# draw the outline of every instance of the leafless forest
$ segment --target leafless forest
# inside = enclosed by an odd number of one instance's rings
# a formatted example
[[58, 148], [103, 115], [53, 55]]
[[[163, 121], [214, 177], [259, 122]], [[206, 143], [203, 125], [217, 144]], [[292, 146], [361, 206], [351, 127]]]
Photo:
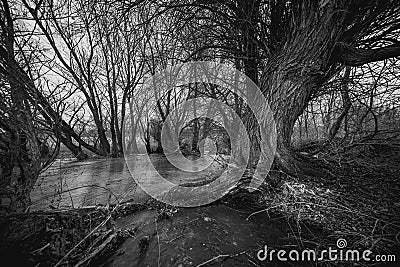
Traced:
[[[346, 248], [362, 251], [369, 249], [374, 260], [335, 259], [274, 261], [272, 266], [387, 266], [400, 260], [400, 2], [396, 0], [65, 0], [0, 0], [0, 255], [10, 260], [12, 266], [265, 266], [272, 263], [261, 260], [257, 252], [266, 245], [272, 249], [310, 249], [339, 248], [339, 239], [347, 241]], [[134, 199], [132, 191], [118, 198], [120, 181], [128, 179], [124, 159], [132, 156], [141, 167], [142, 154], [147, 154], [160, 173], [167, 173], [168, 178], [192, 188], [213, 181], [226, 167], [244, 171], [239, 181], [219, 200], [204, 206], [187, 208], [171, 205], [150, 197]], [[249, 86], [242, 94], [215, 84], [190, 83], [161, 92], [144, 86], [156, 73], [180, 64], [205, 61], [224, 64], [237, 70], [259, 89], [270, 110], [260, 108], [257, 116], [248, 100], [255, 94]], [[180, 152], [188, 159], [202, 158], [206, 139], [214, 142], [215, 154], [211, 168], [197, 174], [173, 169], [164, 157], [162, 130], [178, 105], [199, 98], [214, 99], [233, 111], [231, 115], [211, 116], [203, 99], [193, 106], [194, 113], [203, 114], [181, 125], [178, 141]], [[75, 203], [79, 197], [94, 197], [80, 189], [92, 186], [78, 177], [90, 168], [94, 170], [84, 177], [95, 182], [103, 201], [88, 205]], [[260, 187], [249, 190], [258, 161], [268, 156], [266, 151], [272, 151], [272, 162]], [[41, 183], [50, 187], [64, 179], [66, 185], [73, 174], [77, 188], [54, 186], [51, 205], [47, 203], [35, 210], [35, 201], [44, 195]], [[236, 116], [245, 126], [232, 137], [216, 118], [226, 121]], [[262, 138], [273, 116], [274, 124], [273, 144]], [[56, 196], [71, 206], [54, 205]], [[379, 262], [378, 255], [387, 257]], [[100, 176], [105, 167], [108, 173]]]

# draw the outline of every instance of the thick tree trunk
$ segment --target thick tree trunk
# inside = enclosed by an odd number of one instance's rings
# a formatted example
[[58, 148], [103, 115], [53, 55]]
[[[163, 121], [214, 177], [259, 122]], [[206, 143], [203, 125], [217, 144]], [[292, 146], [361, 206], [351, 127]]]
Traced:
[[[259, 9], [257, 1], [250, 0], [248, 1], [238, 1], [239, 7], [237, 16], [240, 20], [240, 28], [243, 34], [241, 42], [243, 45], [242, 49], [245, 54], [243, 61], [244, 74], [252, 80], [254, 84], [259, 85], [259, 55], [258, 46], [255, 41], [257, 39], [254, 25], [257, 23]], [[250, 151], [249, 155], [248, 167], [252, 167], [258, 161], [260, 154], [260, 130], [259, 126], [251, 112], [250, 108], [246, 108], [244, 115], [245, 118], [251, 118], [244, 121], [245, 126], [248, 134], [250, 144], [249, 151]], [[247, 95], [250, 100], [254, 98], [252, 90], [247, 90]]]
[[15, 58], [14, 47], [14, 35], [13, 20], [7, 1], [2, 0], [2, 9], [4, 12], [5, 21], [0, 22], [1, 26], [4, 31], [2, 35], [6, 49], [1, 51], [1, 60], [6, 63], [2, 66], [6, 69], [2, 74], [4, 78], [8, 83], [5, 88], [9, 86], [10, 98], [10, 106], [8, 110], [8, 114], [3, 116], [8, 119], [9, 123], [7, 127], [7, 131], [2, 133], [7, 139], [7, 147], [6, 154], [1, 163], [0, 196], [0, 202], [1, 208], [5, 208], [8, 212], [18, 211], [22, 211], [27, 208], [31, 202], [29, 194], [38, 178], [41, 165], [40, 151], [37, 137], [37, 133], [34, 124], [34, 119], [28, 104], [25, 87], [26, 85], [23, 81], [24, 74], [21, 70]]
[[268, 96], [274, 101], [271, 101], [271, 107], [273, 112], [276, 125], [277, 135], [276, 160], [277, 165], [285, 172], [292, 174], [300, 171], [302, 162], [299, 162], [299, 158], [292, 148], [291, 141], [294, 126], [297, 119], [303, 112], [307, 104], [312, 86], [305, 83], [279, 79], [280, 75], [275, 76], [277, 77], [272, 77], [273, 82], [277, 89], [275, 94]]
[[[329, 59], [334, 48], [335, 42], [343, 29], [340, 27], [343, 16], [327, 6], [323, 11], [319, 10], [317, 4], [305, 1], [303, 4], [299, 4], [302, 11], [297, 14], [293, 19], [292, 29], [282, 38], [283, 42], [266, 64], [260, 77], [260, 87], [270, 106], [275, 119], [277, 134], [277, 144], [275, 162], [278, 167], [285, 172], [292, 174], [297, 174], [303, 170], [305, 165], [309, 165], [312, 160], [296, 154], [292, 147], [291, 140], [295, 123], [297, 119], [305, 110], [312, 94], [333, 75], [326, 75], [329, 71]], [[267, 148], [266, 144], [261, 143], [262, 147]], [[260, 124], [267, 123], [261, 120]], [[262, 114], [267, 118], [268, 114]]]

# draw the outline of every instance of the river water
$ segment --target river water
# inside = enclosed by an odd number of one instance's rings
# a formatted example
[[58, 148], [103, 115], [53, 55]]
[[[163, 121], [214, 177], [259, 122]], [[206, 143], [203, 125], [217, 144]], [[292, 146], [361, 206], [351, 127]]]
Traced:
[[[183, 171], [170, 164], [164, 155], [138, 155], [127, 158], [129, 162], [133, 163], [134, 167], [128, 168], [124, 158], [110, 159], [92, 159], [81, 162], [68, 159], [56, 160], [47, 170], [42, 173], [35, 186], [31, 194], [32, 203], [31, 210], [38, 210], [51, 208], [76, 207], [90, 206], [100, 204], [112, 204], [118, 201], [131, 201], [139, 203], [144, 201], [149, 197], [136, 183], [134, 177], [144, 177], [149, 184], [159, 182], [156, 178], [160, 174], [169, 181], [175, 184], [181, 184], [201, 181], [217, 175], [223, 172], [224, 167], [217, 161], [212, 161], [211, 165], [202, 171], [202, 162], [198, 160], [186, 163], [185, 169], [190, 171]], [[147, 161], [149, 156], [151, 162]]]

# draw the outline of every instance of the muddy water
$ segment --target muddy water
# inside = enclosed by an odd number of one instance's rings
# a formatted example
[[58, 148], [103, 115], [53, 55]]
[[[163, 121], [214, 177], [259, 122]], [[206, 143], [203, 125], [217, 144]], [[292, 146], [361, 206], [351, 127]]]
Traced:
[[[127, 158], [135, 166], [128, 169], [125, 159], [121, 158], [117, 159], [94, 159], [81, 162], [70, 160], [58, 160], [48, 169], [41, 175], [31, 195], [33, 204], [30, 210], [46, 209], [50, 207], [79, 207], [100, 204], [114, 203], [117, 201], [123, 201], [132, 200], [135, 202], [143, 202], [149, 197], [141, 188], [137, 186], [133, 177], [145, 177], [146, 182], [150, 184], [158, 183], [157, 176], [160, 174], [168, 180], [176, 184], [184, 184], [209, 179], [216, 176], [223, 171], [223, 167], [215, 160], [208, 168], [197, 172], [195, 171], [201, 169], [202, 165], [200, 161], [194, 161], [185, 167], [186, 171], [182, 171], [171, 165], [165, 157], [161, 155], [150, 155], [151, 163], [145, 160], [145, 155], [138, 155]], [[155, 169], [149, 167], [150, 163]], [[162, 187], [162, 183], [158, 186]]]
[[266, 245], [271, 248], [286, 243], [286, 239], [288, 227], [285, 220], [277, 217], [271, 218], [263, 214], [255, 216], [247, 220], [249, 212], [237, 210], [222, 204], [213, 205], [194, 208], [182, 209], [176, 214], [170, 218], [159, 220], [155, 211], [145, 211], [119, 219], [116, 224], [118, 228], [123, 228], [135, 229], [133, 234], [122, 245], [107, 261], [104, 266], [243, 266], [287, 266], [281, 263], [262, 262], [257, 257], [257, 252]]
[[[237, 195], [224, 198], [210, 205], [192, 208], [181, 208], [171, 215], [163, 216], [156, 210], [146, 210], [137, 212], [115, 220], [117, 229], [130, 229], [130, 235], [116, 251], [101, 262], [101, 266], [240, 266], [287, 266], [280, 262], [262, 262], [257, 257], [257, 252], [266, 245], [271, 249], [296, 243], [288, 238], [289, 229], [293, 232], [294, 227], [289, 225], [285, 219], [264, 213], [249, 217], [252, 212], [259, 209], [251, 194]], [[151, 155], [151, 163], [144, 160], [143, 156], [136, 156], [129, 159], [134, 163], [130, 173], [124, 159], [92, 160], [83, 162], [67, 161], [57, 162], [44, 173], [32, 193], [33, 209], [46, 209], [51, 205], [56, 207], [71, 206], [77, 207], [98, 204], [113, 203], [118, 200], [133, 200], [138, 203], [143, 202], [149, 198], [136, 184], [133, 177], [138, 176], [146, 177], [149, 184], [157, 183], [156, 177], [159, 173], [175, 184], [195, 183], [221, 173], [224, 169], [219, 163], [214, 162], [210, 167], [198, 172], [182, 171], [169, 164], [165, 157], [158, 155]], [[202, 168], [196, 162], [185, 168], [194, 171]], [[150, 163], [156, 170], [149, 168]]]

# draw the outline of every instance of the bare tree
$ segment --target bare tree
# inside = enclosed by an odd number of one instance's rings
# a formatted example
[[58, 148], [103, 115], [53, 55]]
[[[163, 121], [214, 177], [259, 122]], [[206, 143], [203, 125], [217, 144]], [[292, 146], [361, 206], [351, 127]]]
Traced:
[[[400, 8], [397, 1], [308, 1], [254, 1], [245, 1], [250, 4], [244, 7], [242, 1], [170, 1], [164, 4], [165, 9], [154, 16], [164, 14], [173, 9], [178, 9], [193, 21], [200, 17], [204, 21], [208, 19], [208, 25], [218, 24], [225, 32], [215, 30], [211, 45], [207, 45], [204, 49], [226, 48], [230, 52], [240, 50], [231, 56], [245, 57], [243, 61], [247, 62], [249, 70], [253, 69], [249, 60], [252, 56], [256, 57], [259, 85], [272, 108], [277, 127], [278, 139], [276, 162], [285, 172], [294, 173], [301, 171], [303, 165], [311, 160], [299, 155], [293, 150], [291, 138], [296, 120], [304, 111], [311, 98], [345, 66], [359, 66], [399, 55], [400, 49], [398, 42]], [[233, 39], [241, 46], [232, 46], [232, 36], [241, 37]], [[253, 23], [246, 24], [245, 20], [249, 20]], [[205, 17], [201, 10], [207, 11]], [[252, 15], [246, 17], [243, 13]], [[249, 39], [253, 46], [249, 45]]]
[[18, 211], [24, 211], [30, 204], [30, 193], [39, 175], [40, 170], [46, 166], [49, 162], [50, 149], [46, 139], [48, 134], [43, 128], [43, 124], [38, 117], [40, 114], [37, 109], [34, 98], [29, 94], [36, 85], [24, 67], [30, 64], [30, 62], [26, 62], [23, 54], [24, 43], [17, 43], [15, 39], [16, 34], [19, 30], [14, 24], [16, 12], [9, 5], [8, 1], [5, 0], [0, 2], [0, 25], [1, 29], [0, 60], [0, 95], [2, 100], [0, 104], [0, 185], [1, 209], [7, 212]]

